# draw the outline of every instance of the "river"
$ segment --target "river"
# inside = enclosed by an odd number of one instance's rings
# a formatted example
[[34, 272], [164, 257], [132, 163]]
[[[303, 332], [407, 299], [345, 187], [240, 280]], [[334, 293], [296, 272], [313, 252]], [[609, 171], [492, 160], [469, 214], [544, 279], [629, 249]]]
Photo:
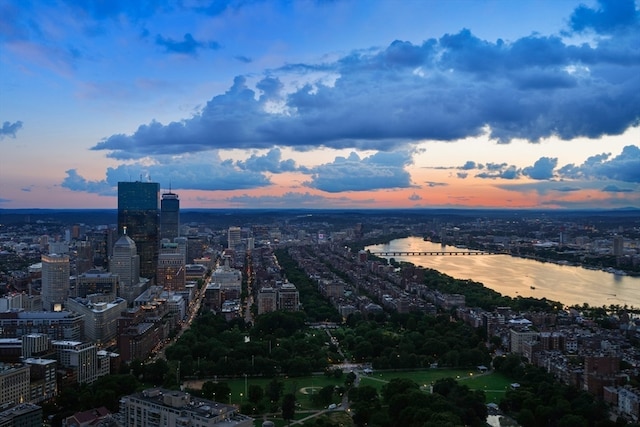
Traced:
[[[616, 304], [640, 307], [640, 277], [622, 276], [602, 271], [585, 269], [581, 267], [560, 265], [504, 255], [446, 255], [444, 256], [393, 256], [398, 261], [407, 261], [419, 266], [433, 269], [458, 279], [468, 279], [479, 282], [503, 295], [514, 297], [520, 296], [542, 298], [558, 301], [566, 305], [570, 305], [587, 303], [592, 306]], [[433, 243], [418, 237], [411, 237], [394, 240], [385, 244], [368, 246], [364, 249], [372, 252], [395, 251], [399, 252], [422, 251], [467, 251], [451, 246], [442, 247], [439, 243]]]

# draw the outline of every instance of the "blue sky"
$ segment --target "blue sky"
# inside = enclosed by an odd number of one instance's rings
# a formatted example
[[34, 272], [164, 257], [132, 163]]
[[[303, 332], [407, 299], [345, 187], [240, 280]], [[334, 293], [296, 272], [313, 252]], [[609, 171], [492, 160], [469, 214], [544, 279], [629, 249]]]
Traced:
[[258, 1], [132, 1], [10, 0], [0, 3], [0, 207], [115, 207], [117, 181], [149, 179], [179, 194], [183, 207], [307, 207], [311, 208], [394, 207], [616, 208], [640, 205], [640, 11], [635, 1], [480, 1]]

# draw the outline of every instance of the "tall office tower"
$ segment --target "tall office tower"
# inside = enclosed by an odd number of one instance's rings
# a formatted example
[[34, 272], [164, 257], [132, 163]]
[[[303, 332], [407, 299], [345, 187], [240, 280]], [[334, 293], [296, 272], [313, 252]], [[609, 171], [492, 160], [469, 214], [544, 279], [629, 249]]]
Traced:
[[234, 249], [242, 243], [241, 234], [241, 229], [242, 228], [233, 226], [228, 228], [228, 249]]
[[91, 242], [87, 241], [79, 241], [76, 245], [77, 254], [76, 261], [76, 276], [84, 273], [93, 268], [93, 264], [94, 259], [93, 248]]
[[184, 257], [183, 255], [176, 251], [174, 252], [164, 252], [159, 255], [156, 279], [157, 285], [162, 287], [165, 291], [181, 291], [185, 289], [185, 269], [186, 267]]
[[113, 253], [110, 263], [110, 273], [119, 275], [119, 297], [126, 299], [130, 304], [137, 296], [134, 291], [140, 281], [140, 258], [137, 253], [136, 243], [125, 234], [114, 244]]
[[126, 226], [126, 234], [135, 242], [140, 258], [140, 273], [142, 277], [150, 278], [155, 275], [159, 248], [159, 194], [160, 188], [158, 183], [136, 181], [138, 182], [118, 182], [118, 232], [123, 234]]
[[49, 311], [61, 311], [69, 295], [70, 281], [70, 260], [68, 255], [49, 254], [51, 255], [42, 255], [42, 289], [41, 293], [43, 304], [43, 308]]
[[621, 257], [624, 253], [624, 237], [621, 235], [615, 235], [613, 238], [613, 254], [617, 257]]
[[180, 205], [178, 195], [171, 192], [162, 194], [161, 204], [160, 229], [160, 239], [166, 238], [172, 241], [180, 235], [179, 229], [180, 227], [179, 209]]

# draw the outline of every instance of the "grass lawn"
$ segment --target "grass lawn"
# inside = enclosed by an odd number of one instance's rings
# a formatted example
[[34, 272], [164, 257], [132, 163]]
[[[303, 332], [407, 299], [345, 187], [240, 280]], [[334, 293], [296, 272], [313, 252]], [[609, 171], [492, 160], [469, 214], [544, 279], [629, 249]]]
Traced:
[[[319, 376], [297, 377], [294, 378], [284, 377], [279, 377], [278, 380], [284, 383], [283, 394], [294, 393], [296, 397], [296, 401], [300, 405], [297, 410], [323, 409], [313, 405], [311, 401], [312, 395], [322, 388], [328, 385], [337, 386], [344, 386], [345, 377], [339, 378], [327, 377], [323, 375]], [[230, 403], [236, 405], [246, 402], [247, 397], [246, 393], [251, 385], [259, 385], [263, 390], [272, 378], [254, 378], [248, 377], [245, 382], [245, 378], [227, 379], [220, 379], [219, 382], [226, 382], [231, 390]], [[201, 385], [192, 384], [186, 386], [191, 388], [200, 389]], [[335, 403], [339, 403], [338, 399]]]
[[374, 387], [380, 392], [383, 385], [392, 379], [397, 378], [408, 378], [419, 384], [423, 389], [427, 390], [430, 385], [438, 379], [450, 377], [456, 380], [474, 390], [484, 390], [487, 403], [498, 403], [510, 385], [511, 381], [499, 373], [492, 372], [488, 374], [480, 375], [477, 371], [467, 370], [439, 369], [430, 369], [426, 370], [403, 372], [375, 372], [368, 376], [361, 376], [361, 385], [369, 385]]
[[[499, 373], [492, 372], [482, 375], [473, 370], [447, 369], [428, 369], [413, 371], [395, 371], [375, 372], [369, 375], [362, 375], [360, 384], [373, 386], [380, 392], [384, 384], [395, 378], [408, 378], [419, 384], [423, 390], [428, 391], [430, 385], [439, 379], [449, 377], [453, 378], [472, 389], [485, 391], [486, 403], [498, 403], [509, 387], [511, 381]], [[328, 385], [337, 386], [344, 386], [345, 376], [337, 378], [322, 376], [310, 376], [293, 378], [283, 377], [278, 378], [284, 383], [284, 393], [295, 393], [297, 404], [295, 419], [299, 420], [308, 416], [315, 410], [324, 409], [313, 405], [311, 398], [313, 393]], [[219, 380], [226, 382], [231, 390], [230, 403], [236, 405], [246, 402], [246, 395], [245, 386], [258, 385], [263, 388], [272, 380], [268, 378], [254, 378], [248, 377], [245, 382], [244, 378]], [[344, 425], [349, 426], [350, 417], [341, 411], [327, 413], [326, 416], [333, 417], [346, 417]], [[288, 425], [282, 419], [275, 416], [271, 416], [265, 419], [273, 421], [277, 427], [282, 427]], [[264, 420], [262, 416], [257, 414], [255, 426], [261, 426]], [[339, 397], [335, 397], [335, 403], [339, 403]], [[199, 388], [193, 384], [192, 388]]]

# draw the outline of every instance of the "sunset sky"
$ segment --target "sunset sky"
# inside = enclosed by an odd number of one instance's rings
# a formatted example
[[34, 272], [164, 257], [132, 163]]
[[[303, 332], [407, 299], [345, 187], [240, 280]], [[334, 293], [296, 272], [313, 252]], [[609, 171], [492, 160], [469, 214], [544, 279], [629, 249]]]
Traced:
[[0, 208], [117, 208], [117, 181], [151, 180], [178, 194], [183, 208], [397, 208], [401, 207], [548, 208], [559, 209], [640, 207], [640, 3], [629, 0], [450, 0], [236, 0], [147, 0], [5, 0], [0, 3]]

